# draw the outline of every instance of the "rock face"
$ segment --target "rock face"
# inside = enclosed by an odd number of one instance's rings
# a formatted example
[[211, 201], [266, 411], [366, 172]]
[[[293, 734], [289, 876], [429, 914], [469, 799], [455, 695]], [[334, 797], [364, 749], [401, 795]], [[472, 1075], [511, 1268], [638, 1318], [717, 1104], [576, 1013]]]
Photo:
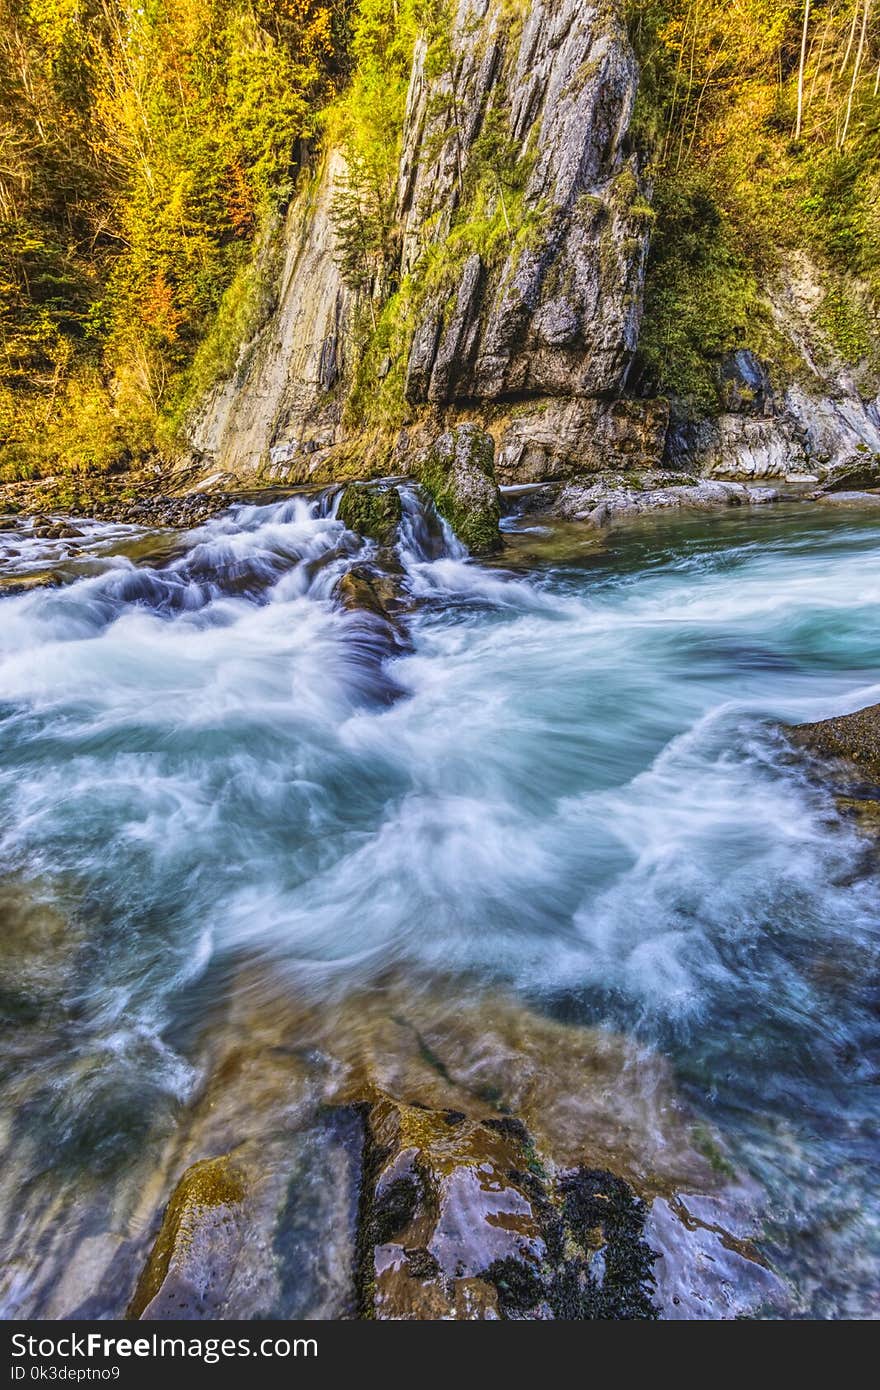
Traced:
[[271, 282], [273, 301], [271, 311], [253, 338], [241, 346], [234, 374], [214, 390], [191, 423], [189, 434], [193, 453], [214, 468], [237, 476], [303, 459], [333, 443], [337, 436], [338, 410], [332, 397], [344, 373], [347, 324], [352, 302], [337, 268], [330, 212], [335, 185], [345, 174], [345, 160], [339, 151], [329, 150], [312, 176], [306, 179], [288, 213], [283, 230], [280, 267], [272, 262], [272, 248], [267, 248], [259, 272]]
[[[417, 50], [410, 86], [398, 215], [404, 229], [403, 269], [415, 264], [428, 234], [439, 240], [447, 232], [486, 121], [497, 115], [517, 155], [530, 165], [523, 196], [524, 218], [534, 214], [532, 232], [522, 245], [513, 228], [510, 249], [499, 265], [486, 265], [475, 252], [465, 262], [455, 285], [427, 299], [409, 352], [407, 399], [441, 404], [529, 395], [592, 396], [621, 389], [636, 342], [640, 317], [640, 291], [647, 241], [637, 163], [625, 142], [637, 87], [637, 69], [621, 18], [615, 10], [580, 5], [574, 0], [533, 0], [519, 34], [493, 0], [460, 0], [453, 24], [452, 48], [460, 57], [454, 70], [435, 83], [424, 76], [424, 50]], [[445, 94], [465, 116], [450, 124]]]
[[662, 460], [669, 415], [669, 403], [663, 399], [650, 401], [546, 398], [523, 406], [501, 429], [496, 468], [501, 483], [526, 483], [560, 479], [612, 469], [624, 471], [657, 467]]
[[[720, 413], [694, 421], [680, 402], [636, 398], [626, 392], [641, 320], [651, 192], [629, 131], [639, 77], [619, 3], [584, 5], [575, 0], [530, 0], [513, 8], [502, 0], [453, 0], [441, 49], [420, 36], [413, 47], [396, 182], [389, 195], [389, 262], [361, 298], [346, 287], [337, 260], [332, 206], [348, 172], [343, 151], [328, 147], [299, 190], [278, 239], [265, 247], [259, 269], [271, 291], [262, 324], [241, 348], [234, 373], [207, 400], [190, 425], [190, 447], [199, 465], [220, 479], [256, 473], [280, 482], [328, 481], [416, 470], [426, 448], [453, 459], [446, 436], [467, 422], [492, 433], [501, 483], [556, 481], [615, 470], [668, 469], [728, 482], [784, 481], [851, 489], [880, 485], [880, 402], [868, 371], [843, 364], [821, 327], [822, 273], [803, 256], [789, 256], [765, 296], [778, 338], [780, 362], [764, 362], [743, 345], [716, 364]], [[406, 309], [395, 308], [393, 346], [372, 344], [367, 324], [402, 284]], [[364, 403], [394, 381], [391, 399], [374, 418]], [[472, 550], [492, 549], [478, 518]]]
[[821, 307], [827, 291], [818, 268], [800, 253], [787, 257], [774, 282], [767, 286], [767, 305], [790, 362], [780, 387], [773, 389], [769, 366], [744, 349], [734, 352], [719, 365], [724, 411], [714, 418], [669, 428], [664, 461], [674, 467], [686, 467], [716, 478], [746, 481], [754, 479], [811, 480], [829, 489], [870, 487], [880, 483], [880, 397], [871, 374], [842, 362], [821, 326]]
[[696, 468], [710, 477], [731, 480], [770, 479], [820, 482], [831, 488], [876, 486], [880, 481], [880, 410], [876, 401], [863, 401], [856, 393], [840, 396], [813, 394], [796, 384], [788, 388], [770, 416], [729, 413], [670, 431], [665, 458], [671, 465]]
[[[404, 352], [405, 395], [415, 424], [416, 451], [432, 441], [430, 411], [463, 411], [517, 400], [536, 403], [521, 412], [502, 442], [503, 473], [523, 478], [617, 457], [655, 455], [662, 445], [662, 409], [608, 403], [622, 390], [637, 341], [650, 214], [636, 156], [627, 137], [637, 86], [637, 66], [617, 6], [582, 6], [575, 0], [534, 0], [514, 20], [501, 0], [460, 0], [451, 17], [449, 70], [437, 72], [421, 39], [415, 44], [402, 138], [395, 215], [399, 231], [399, 265], [390, 269], [389, 282], [421, 275], [424, 260], [443, 244], [456, 218], [466, 221], [475, 181], [488, 181], [490, 203], [509, 226], [499, 248], [457, 256], [443, 249], [445, 272], [420, 295]], [[345, 157], [331, 148], [292, 205], [283, 230], [280, 271], [264, 255], [266, 276], [277, 285], [275, 303], [253, 340], [242, 346], [233, 377], [216, 388], [190, 426], [190, 446], [202, 465], [238, 477], [254, 470], [282, 480], [306, 481], [354, 439], [342, 417], [362, 346], [354, 331], [356, 305], [338, 270], [332, 216], [334, 194], [346, 177]], [[503, 157], [487, 155], [486, 135], [503, 149]], [[480, 524], [477, 549], [488, 549]]]

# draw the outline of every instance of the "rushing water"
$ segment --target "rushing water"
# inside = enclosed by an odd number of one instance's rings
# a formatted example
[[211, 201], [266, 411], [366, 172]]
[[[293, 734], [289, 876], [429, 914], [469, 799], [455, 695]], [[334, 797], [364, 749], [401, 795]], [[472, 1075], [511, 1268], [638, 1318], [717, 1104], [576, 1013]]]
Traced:
[[0, 533], [22, 574], [48, 567], [65, 581], [0, 601], [0, 855], [10, 882], [48, 901], [67, 925], [32, 949], [22, 928], [3, 964], [2, 999], [13, 1041], [5, 1073], [7, 1161], [23, 1190], [53, 1168], [114, 1171], [189, 1094], [195, 1081], [181, 1021], [210, 1008], [212, 972], [230, 960], [261, 959], [294, 994], [341, 1010], [346, 996], [388, 978], [460, 978], [471, 991], [492, 987], [570, 1025], [601, 1025], [669, 1058], [678, 1089], [717, 1134], [728, 1160], [760, 1193], [764, 1251], [791, 1287], [790, 1311], [825, 1316], [876, 1314], [880, 1204], [877, 1157], [878, 881], [872, 847], [836, 814], [832, 797], [789, 750], [776, 722], [815, 719], [880, 700], [880, 514], [792, 507], [628, 526], [605, 537], [512, 524], [508, 553], [492, 568], [474, 563], [408, 491], [399, 554], [411, 648], [391, 652], [378, 625], [334, 601], [339, 575], [374, 552], [334, 520], [332, 497], [240, 506], [184, 538], [92, 529], [77, 548]]

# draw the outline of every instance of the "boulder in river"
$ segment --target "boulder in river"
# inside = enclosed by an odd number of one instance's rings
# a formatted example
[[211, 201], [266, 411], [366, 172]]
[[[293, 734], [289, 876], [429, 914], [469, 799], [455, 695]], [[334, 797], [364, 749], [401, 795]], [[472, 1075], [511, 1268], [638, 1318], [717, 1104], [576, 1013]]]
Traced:
[[396, 538], [397, 528], [402, 516], [402, 506], [400, 496], [395, 487], [380, 487], [355, 483], [351, 483], [344, 488], [339, 501], [337, 515], [348, 529], [385, 547], [392, 546]]
[[880, 784], [880, 704], [874, 704], [850, 714], [810, 723], [786, 727], [786, 732], [791, 741], [821, 758], [834, 760], [847, 766], [843, 770], [863, 781]]
[[848, 714], [810, 723], [783, 727], [790, 742], [804, 749], [820, 762], [826, 764], [838, 809], [846, 816], [854, 820], [862, 831], [872, 836], [880, 835], [880, 703]]
[[313, 1113], [299, 1130], [278, 1130], [264, 1137], [247, 1139], [224, 1156], [198, 1161], [185, 1171], [172, 1194], [127, 1314], [130, 1318], [157, 1319], [245, 1318], [250, 1319], [329, 1319], [351, 1317], [355, 1312], [355, 1269], [356, 1230], [364, 1120], [355, 1108], [342, 1106]]
[[169, 1202], [160, 1231], [129, 1308], [130, 1318], [150, 1317], [209, 1318], [221, 1313], [229, 1277], [244, 1242], [242, 1205], [246, 1189], [244, 1175], [228, 1155], [197, 1162], [183, 1174]]
[[658, 1312], [651, 1299], [653, 1253], [642, 1238], [646, 1208], [626, 1182], [608, 1172], [584, 1168], [557, 1174], [547, 1167], [523, 1122], [507, 1115], [473, 1122], [458, 1110], [434, 1111], [385, 1099], [370, 1109], [367, 1220], [361, 1232], [364, 1314], [382, 1319], [531, 1319], [654, 1318]]
[[418, 479], [431, 495], [439, 512], [448, 520], [459, 538], [474, 555], [486, 555], [500, 550], [502, 543], [499, 529], [500, 497], [494, 473], [494, 443], [492, 437], [469, 421], [443, 433], [421, 456], [417, 469]]

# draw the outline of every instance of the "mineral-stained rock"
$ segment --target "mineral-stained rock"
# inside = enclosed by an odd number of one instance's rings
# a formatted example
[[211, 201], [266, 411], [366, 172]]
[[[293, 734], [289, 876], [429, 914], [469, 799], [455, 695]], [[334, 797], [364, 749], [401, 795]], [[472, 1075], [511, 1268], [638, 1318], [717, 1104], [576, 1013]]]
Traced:
[[499, 530], [500, 500], [494, 472], [494, 443], [490, 435], [469, 421], [441, 435], [422, 455], [416, 468], [419, 480], [432, 496], [439, 511], [450, 523], [459, 538], [473, 554], [488, 554], [502, 547]]
[[686, 1196], [673, 1199], [657, 1198], [653, 1203], [643, 1233], [657, 1257], [652, 1269], [656, 1285], [654, 1297], [664, 1319], [731, 1319], [785, 1308], [786, 1287], [761, 1256], [754, 1243], [755, 1231], [745, 1222], [742, 1231], [730, 1206], [711, 1198]]
[[525, 1181], [516, 1179], [517, 1170], [526, 1169], [528, 1157], [519, 1132], [508, 1133], [492, 1122], [468, 1121], [460, 1111], [439, 1111], [383, 1100], [371, 1109], [369, 1120], [372, 1180], [366, 1225], [362, 1231], [364, 1292], [371, 1314], [381, 1318], [456, 1317], [456, 1307], [468, 1303], [477, 1316], [498, 1317], [495, 1285], [483, 1274], [493, 1262], [510, 1261], [535, 1277], [546, 1252], [539, 1219]]
[[182, 1177], [169, 1202], [159, 1235], [132, 1301], [129, 1316], [201, 1318], [216, 1316], [223, 1307], [229, 1280], [244, 1243], [242, 1208], [246, 1181], [228, 1155], [195, 1163]]
[[336, 1107], [315, 1114], [296, 1131], [279, 1130], [260, 1141], [245, 1141], [225, 1156], [196, 1162], [184, 1174], [169, 1200], [160, 1230], [133, 1297], [128, 1316], [135, 1318], [334, 1318], [352, 1316], [355, 1310], [354, 1258], [363, 1132], [361, 1114], [351, 1107]]

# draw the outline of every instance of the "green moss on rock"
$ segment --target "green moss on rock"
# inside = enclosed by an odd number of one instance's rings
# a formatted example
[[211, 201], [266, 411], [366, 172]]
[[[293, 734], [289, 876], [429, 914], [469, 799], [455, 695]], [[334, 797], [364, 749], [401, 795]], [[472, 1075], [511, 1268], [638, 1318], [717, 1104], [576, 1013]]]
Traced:
[[492, 554], [501, 548], [502, 542], [499, 530], [500, 502], [494, 469], [494, 443], [492, 437], [471, 423], [464, 423], [441, 435], [423, 456], [418, 469], [418, 479], [431, 495], [439, 512], [448, 520], [459, 538], [475, 556]]
[[350, 483], [343, 489], [337, 512], [338, 517], [348, 529], [383, 546], [393, 545], [402, 513], [401, 499], [395, 487], [379, 488]]

